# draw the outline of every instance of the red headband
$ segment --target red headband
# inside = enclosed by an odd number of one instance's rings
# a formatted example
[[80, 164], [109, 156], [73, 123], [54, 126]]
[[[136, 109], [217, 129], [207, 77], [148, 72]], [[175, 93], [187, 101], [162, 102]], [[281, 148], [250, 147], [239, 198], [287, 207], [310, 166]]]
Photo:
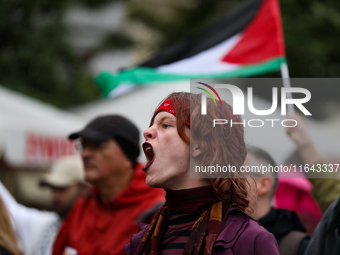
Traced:
[[[176, 117], [176, 115], [173, 104], [172, 103], [170, 98], [169, 98], [163, 102], [155, 112], [154, 116], [156, 116], [159, 112], [164, 111], [168, 112], [172, 114]], [[186, 123], [187, 127], [191, 128], [190, 127], [190, 114]], [[181, 105], [179, 101], [178, 102], [178, 106], [181, 107]]]

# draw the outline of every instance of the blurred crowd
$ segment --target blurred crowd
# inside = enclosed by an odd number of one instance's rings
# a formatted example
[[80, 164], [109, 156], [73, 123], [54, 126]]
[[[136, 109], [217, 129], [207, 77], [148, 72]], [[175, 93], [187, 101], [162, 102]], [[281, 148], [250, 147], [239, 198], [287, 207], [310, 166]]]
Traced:
[[[69, 135], [69, 140], [76, 140], [80, 156], [72, 156], [62, 157], [53, 164], [48, 174], [38, 184], [51, 190], [52, 196], [53, 211], [44, 211], [30, 208], [18, 203], [0, 181], [0, 254], [52, 255], [121, 254], [141, 253], [146, 254], [168, 254], [193, 253], [196, 251], [179, 248], [178, 241], [165, 243], [162, 249], [154, 248], [154, 239], [160, 233], [170, 239], [174, 236], [190, 237], [186, 242], [191, 243], [192, 224], [189, 231], [186, 227], [177, 232], [171, 232], [171, 224], [177, 220], [180, 224], [189, 223], [177, 218], [176, 214], [159, 213], [166, 201], [165, 193], [161, 186], [156, 188], [151, 177], [146, 181], [145, 172], [153, 162], [155, 155], [152, 147], [144, 144], [143, 149], [148, 161], [144, 167], [138, 160], [141, 149], [139, 143], [140, 131], [131, 121], [122, 116], [106, 115], [95, 118], [81, 130]], [[340, 223], [340, 181], [336, 173], [328, 173], [327, 178], [313, 176], [312, 172], [304, 172], [304, 178], [290, 179], [280, 179], [278, 173], [269, 172], [248, 175], [247, 180], [251, 188], [247, 194], [249, 200], [250, 216], [275, 237], [280, 254], [310, 254], [325, 255], [340, 254], [340, 244], [338, 240]], [[303, 164], [313, 165], [325, 163], [308, 132], [308, 127], [297, 113], [294, 117], [300, 124], [294, 127], [287, 128], [287, 138], [294, 142]], [[275, 166], [276, 164], [269, 152], [257, 147], [247, 146], [247, 155], [243, 165], [256, 166], [268, 164]], [[157, 223], [148, 242], [147, 232], [141, 241], [144, 246], [133, 247], [133, 242], [124, 249], [124, 245], [130, 243], [132, 235], [137, 233], [153, 222], [161, 222], [161, 216], [170, 219], [163, 229], [157, 230]], [[143, 133], [146, 140], [154, 139], [153, 130]], [[160, 112], [164, 111], [176, 115], [166, 108], [159, 108], [154, 117]], [[170, 199], [167, 206], [182, 208], [180, 202], [170, 205]], [[175, 140], [168, 139], [165, 145], [174, 146]], [[171, 178], [165, 175], [168, 165], [164, 164], [160, 168], [164, 169], [164, 178]], [[165, 188], [167, 196], [172, 194]], [[206, 231], [209, 231], [210, 221]], [[156, 239], [160, 242], [167, 241]]]

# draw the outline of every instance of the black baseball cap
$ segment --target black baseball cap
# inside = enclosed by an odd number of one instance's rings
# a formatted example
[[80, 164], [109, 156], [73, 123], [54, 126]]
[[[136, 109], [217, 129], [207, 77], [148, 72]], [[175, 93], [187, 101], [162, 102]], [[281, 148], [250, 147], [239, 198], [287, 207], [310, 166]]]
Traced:
[[118, 143], [125, 154], [133, 163], [136, 163], [140, 152], [140, 148], [139, 143], [140, 134], [138, 129], [132, 122], [125, 118], [121, 116], [117, 115], [103, 115], [105, 116], [100, 116], [91, 121], [83, 130], [71, 134], [67, 137], [71, 140], [73, 140], [81, 138], [93, 141], [104, 141], [110, 139], [114, 139]]

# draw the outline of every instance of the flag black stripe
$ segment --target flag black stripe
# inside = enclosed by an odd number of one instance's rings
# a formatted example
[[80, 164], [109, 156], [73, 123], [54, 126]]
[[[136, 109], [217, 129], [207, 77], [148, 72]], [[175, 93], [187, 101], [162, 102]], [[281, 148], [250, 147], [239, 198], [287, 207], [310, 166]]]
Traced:
[[263, 0], [250, 0], [245, 3], [235, 10], [229, 13], [207, 28], [164, 50], [153, 58], [138, 66], [152, 68], [168, 64], [187, 58], [191, 57], [222, 42], [244, 30], [245, 28], [252, 20], [262, 4]]

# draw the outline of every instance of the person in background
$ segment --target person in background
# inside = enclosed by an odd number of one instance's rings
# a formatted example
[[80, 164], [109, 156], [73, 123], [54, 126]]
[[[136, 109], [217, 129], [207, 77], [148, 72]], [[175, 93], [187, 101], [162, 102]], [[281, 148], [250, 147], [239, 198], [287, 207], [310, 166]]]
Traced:
[[340, 255], [340, 235], [339, 237], [340, 229], [340, 198], [339, 198], [333, 202], [326, 211], [321, 220], [317, 226], [315, 230], [312, 238], [306, 250], [305, 255]]
[[92, 191], [86, 196], [78, 200], [66, 220], [62, 224], [53, 249], [53, 255], [70, 254], [84, 255], [103, 254], [124, 254], [124, 244], [128, 243], [132, 234], [137, 233], [140, 229], [137, 221], [150, 222], [153, 215], [164, 202], [163, 191], [159, 189], [152, 189], [145, 184], [145, 176], [142, 170], [142, 165], [137, 161], [140, 152], [139, 137], [139, 131], [133, 123], [122, 116], [114, 115], [98, 116], [88, 124], [84, 129], [69, 136], [71, 140], [77, 140], [84, 164], [86, 180], [93, 185]]
[[[305, 175], [313, 185], [312, 193], [322, 209], [325, 212], [321, 220], [317, 226], [305, 253], [307, 255], [339, 255], [340, 253], [340, 202], [340, 184], [339, 173], [333, 170], [332, 172], [328, 165], [327, 172], [318, 173], [313, 171], [305, 172]], [[318, 152], [309, 134], [307, 126], [300, 116], [296, 114], [293, 118], [298, 121], [299, 125], [293, 128], [287, 128], [287, 133], [298, 146], [298, 150], [304, 164], [309, 164], [310, 167], [316, 164], [326, 164]]]
[[19, 247], [19, 244], [17, 236], [16, 236], [11, 224], [9, 215], [0, 195], [0, 254], [3, 255], [24, 255]]
[[53, 244], [61, 223], [79, 196], [83, 194], [87, 189], [84, 178], [84, 172], [82, 160], [79, 156], [65, 156], [55, 161], [51, 168], [50, 173], [44, 176], [41, 181], [40, 185], [50, 188], [52, 192], [52, 200], [53, 212], [42, 211], [32, 208], [26, 207], [16, 202], [16, 201], [0, 181], [0, 196], [2, 197], [7, 208], [14, 221], [18, 237], [22, 244], [23, 250], [26, 255], [51, 255]]
[[[311, 193], [316, 200], [320, 207], [324, 213], [330, 205], [334, 201], [340, 196], [340, 183], [339, 174], [335, 170], [331, 171], [328, 169], [326, 173], [313, 171], [304, 172], [304, 174], [312, 184], [313, 186]], [[299, 123], [296, 127], [288, 127], [286, 130], [288, 135], [296, 144], [298, 153], [299, 153], [302, 160], [302, 165], [308, 164], [309, 168], [310, 167], [316, 164], [320, 164], [322, 165], [326, 163], [319, 153], [309, 133], [307, 125], [299, 115], [295, 114], [293, 118]]]
[[[241, 122], [241, 117], [232, 113], [232, 107], [223, 101], [216, 107], [212, 99], [207, 99], [207, 115], [201, 115], [201, 95], [181, 92], [171, 94], [163, 100], [155, 111], [151, 120], [149, 128], [144, 131], [145, 142], [143, 148], [148, 161], [144, 168], [147, 184], [151, 187], [163, 188], [166, 193], [166, 203], [159, 211], [150, 225], [144, 227], [141, 232], [131, 237], [131, 242], [125, 246], [126, 255], [163, 254], [194, 254], [275, 255], [279, 254], [277, 243], [272, 234], [267, 231], [246, 213], [249, 208], [249, 196], [250, 188], [247, 179], [238, 171], [243, 164], [247, 153], [244, 141], [244, 131], [242, 125], [233, 126], [217, 125], [214, 129], [211, 124], [214, 118], [232, 119], [233, 122]], [[225, 173], [215, 172], [211, 175], [206, 172], [199, 172], [197, 178], [190, 178], [197, 168], [207, 168], [217, 166], [232, 166], [236, 171]]]
[[40, 182], [40, 186], [50, 188], [52, 191], [52, 206], [53, 210], [59, 215], [60, 219], [64, 219], [73, 206], [74, 202], [82, 195], [88, 190], [89, 186], [86, 184], [83, 163], [79, 156], [68, 156], [60, 159], [52, 166], [50, 173], [44, 176]]
[[[256, 202], [255, 211], [250, 215], [255, 219], [268, 231], [273, 234], [279, 246], [280, 254], [293, 255], [303, 255], [306, 249], [310, 239], [306, 232], [305, 227], [297, 214], [292, 211], [284, 209], [276, 209], [272, 207], [272, 200], [278, 185], [278, 174], [275, 172], [268, 172], [264, 173], [252, 173], [251, 175], [255, 180], [249, 180], [257, 194], [258, 198]], [[245, 165], [252, 166], [271, 165], [275, 168], [276, 164], [270, 155], [265, 151], [259, 148], [252, 146], [248, 146], [247, 151], [247, 157], [245, 161]]]

